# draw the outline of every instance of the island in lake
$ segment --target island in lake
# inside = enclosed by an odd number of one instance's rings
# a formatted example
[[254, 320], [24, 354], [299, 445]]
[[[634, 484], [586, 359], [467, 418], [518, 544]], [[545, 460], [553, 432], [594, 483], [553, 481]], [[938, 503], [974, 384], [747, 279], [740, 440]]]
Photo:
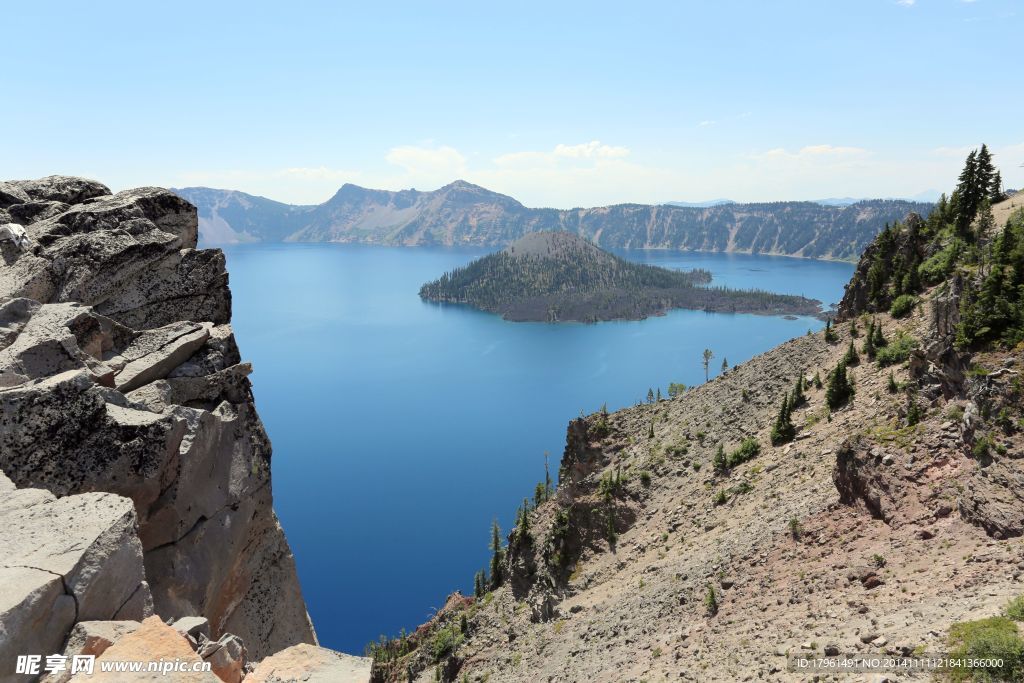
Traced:
[[585, 239], [568, 232], [538, 232], [525, 235], [499, 252], [485, 256], [422, 286], [419, 293], [424, 300], [443, 303], [463, 304], [500, 315], [509, 321], [594, 322], [605, 320], [637, 320], [678, 308], [716, 312], [749, 313], [771, 315], [821, 315], [820, 301], [799, 296], [779, 294], [758, 290], [741, 290], [707, 286], [712, 280], [710, 272], [702, 269], [683, 271], [630, 262], [605, 251]]

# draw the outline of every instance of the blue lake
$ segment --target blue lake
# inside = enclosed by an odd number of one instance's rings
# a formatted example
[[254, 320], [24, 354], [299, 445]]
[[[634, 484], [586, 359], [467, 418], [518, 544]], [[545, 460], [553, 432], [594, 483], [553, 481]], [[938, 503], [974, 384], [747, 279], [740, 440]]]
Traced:
[[[518, 505], [544, 477], [544, 452], [549, 450], [555, 476], [569, 419], [607, 404], [610, 410], [641, 402], [650, 386], [666, 392], [669, 382], [703, 382], [702, 349], [713, 349], [715, 374], [724, 358], [734, 365], [823, 323], [818, 320], [680, 311], [642, 321], [577, 324], [510, 323], [490, 314], [420, 302], [419, 285], [482, 254], [483, 250], [377, 248], [339, 245], [238, 245], [226, 248], [234, 302], [234, 324], [243, 358], [253, 361], [256, 403], [274, 445], [274, 501], [295, 555], [306, 601], [322, 645], [358, 654], [369, 640], [423, 623], [453, 589], [470, 590], [474, 571], [485, 566], [490, 522], [495, 517], [506, 531]], [[713, 273], [714, 283], [807, 295], [831, 304], [839, 299], [853, 265], [764, 256], [622, 251], [633, 260], [680, 268], [704, 267]]]

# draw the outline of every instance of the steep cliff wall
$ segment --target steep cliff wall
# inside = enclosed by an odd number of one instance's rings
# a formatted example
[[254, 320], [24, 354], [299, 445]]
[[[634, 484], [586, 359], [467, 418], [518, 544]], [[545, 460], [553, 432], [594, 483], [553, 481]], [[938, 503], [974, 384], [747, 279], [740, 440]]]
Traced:
[[[252, 401], [248, 364], [242, 363], [230, 325], [230, 295], [222, 252], [198, 249], [196, 208], [165, 189], [143, 188], [114, 194], [96, 181], [56, 176], [37, 180], [0, 183], [0, 225], [15, 224], [9, 233], [25, 232], [25, 239], [0, 241], [0, 468], [19, 490], [30, 487], [60, 503], [103, 492], [114, 500], [130, 500], [127, 524], [141, 554], [149, 609], [165, 620], [200, 614], [208, 619], [213, 640], [229, 632], [243, 639], [251, 659], [260, 659], [292, 645], [317, 642], [298, 583], [293, 557], [272, 507], [270, 468], [271, 446]], [[128, 617], [116, 613], [85, 616], [62, 612], [50, 638], [60, 640], [79, 619], [143, 618], [148, 610], [140, 606]], [[112, 604], [126, 601], [120, 593], [108, 596]], [[89, 511], [83, 524], [97, 521]]]

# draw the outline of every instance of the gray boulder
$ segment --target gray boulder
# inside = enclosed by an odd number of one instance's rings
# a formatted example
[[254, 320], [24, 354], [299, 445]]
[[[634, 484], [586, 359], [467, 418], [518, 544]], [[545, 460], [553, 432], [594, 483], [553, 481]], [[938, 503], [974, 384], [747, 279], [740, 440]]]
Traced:
[[57, 499], [51, 492], [35, 489], [13, 489], [10, 481], [4, 477], [0, 507], [0, 525], [6, 530], [0, 541], [0, 662], [14, 662], [18, 654], [52, 654], [60, 652], [67, 636], [77, 620], [142, 619], [152, 614], [152, 604], [144, 569], [141, 545], [136, 534], [137, 525], [134, 507], [129, 499], [109, 493], [85, 493]]

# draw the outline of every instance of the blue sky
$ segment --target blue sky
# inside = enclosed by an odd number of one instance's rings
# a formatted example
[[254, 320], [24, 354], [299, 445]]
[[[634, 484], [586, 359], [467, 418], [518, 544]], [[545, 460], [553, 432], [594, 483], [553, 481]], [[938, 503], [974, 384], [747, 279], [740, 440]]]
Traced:
[[866, 0], [666, 2], [455, 2], [230, 2], [99, 2], [19, 2], [5, 7], [0, 62], [4, 65], [0, 177], [17, 179], [62, 172], [97, 177], [117, 189], [144, 184], [225, 186], [300, 204], [323, 201], [345, 181], [371, 187], [432, 189], [460, 177], [512, 195], [529, 205], [564, 207], [725, 197], [743, 201], [856, 196], [903, 196], [949, 188], [969, 147], [988, 142], [1009, 186], [1024, 186], [1024, 96], [1021, 81], [1024, 8], [1018, 0]]

